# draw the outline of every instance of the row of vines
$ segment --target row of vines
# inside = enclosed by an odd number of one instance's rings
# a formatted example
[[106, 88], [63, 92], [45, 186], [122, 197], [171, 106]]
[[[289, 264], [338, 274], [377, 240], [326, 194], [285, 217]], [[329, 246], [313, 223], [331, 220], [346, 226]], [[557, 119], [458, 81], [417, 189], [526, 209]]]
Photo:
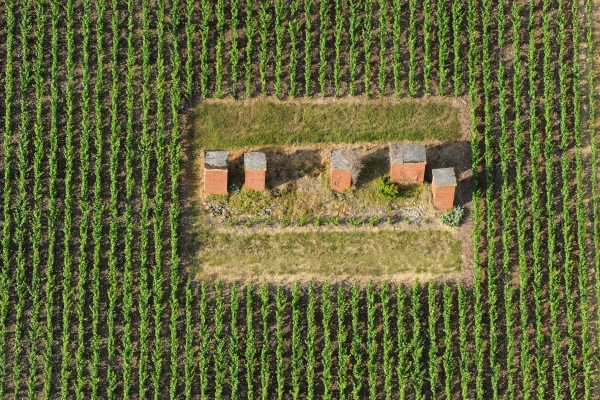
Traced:
[[[141, 57], [135, 46], [134, 1], [128, 1], [124, 10], [118, 1], [85, 1], [79, 5], [74, 2], [8, 2], [5, 9], [8, 63], [3, 74], [5, 115], [3, 225], [2, 315], [1, 396], [52, 397], [55, 392], [62, 398], [111, 398], [132, 396], [134, 388], [144, 398], [149, 380], [158, 394], [163, 376], [161, 368], [152, 368], [151, 377], [146, 366], [151, 354], [154, 367], [167, 359], [171, 373], [179, 367], [176, 352], [170, 358], [160, 345], [167, 329], [162, 326], [162, 291], [164, 285], [171, 299], [169, 309], [172, 316], [168, 329], [170, 348], [177, 348], [179, 314], [178, 238], [179, 114], [181, 96], [178, 83], [158, 93], [155, 104], [150, 103], [152, 83], [163, 89], [168, 62], [171, 82], [178, 82], [182, 62], [177, 51], [166, 52], [163, 44], [158, 44], [159, 69], [150, 63], [150, 20], [150, 2], [144, 2], [141, 18], [145, 27]], [[167, 25], [164, 13], [157, 19], [162, 39], [165, 25], [170, 28], [170, 46], [177, 50], [178, 21], [172, 17]], [[134, 111], [138, 89], [136, 70], [140, 64], [143, 71], [141, 118]], [[14, 127], [21, 138], [14, 152], [8, 136]], [[13, 63], [17, 38], [22, 54], [15, 74]], [[162, 249], [166, 236], [170, 247], [166, 261]], [[19, 90], [12, 93], [14, 77], [18, 77]], [[141, 201], [141, 210], [134, 211], [134, 199]], [[140, 314], [139, 333], [132, 327]], [[135, 371], [133, 367], [137, 350], [141, 352]], [[163, 120], [168, 105], [169, 124]], [[175, 393], [177, 381], [173, 381], [170, 392]], [[126, 55], [122, 69], [120, 50]], [[16, 95], [19, 113], [11, 99]], [[137, 140], [140, 124], [142, 128], [141, 142]], [[159, 340], [148, 340], [151, 331]], [[8, 334], [10, 321], [16, 329]], [[135, 168], [139, 156], [142, 168]], [[151, 107], [155, 107], [156, 116], [152, 118]], [[139, 266], [140, 280], [134, 277]], [[166, 264], [172, 273], [162, 271]], [[118, 358], [123, 367], [115, 368]], [[149, 263], [153, 272], [149, 278]]]
[[[335, 288], [326, 283], [318, 287], [311, 283], [305, 289], [295, 284], [290, 291], [277, 288], [247, 286], [242, 292], [237, 286], [217, 283], [213, 288], [204, 283], [197, 288], [196, 303], [192, 288], [188, 285], [187, 312], [192, 313], [192, 304], [197, 304], [198, 335], [191, 332], [189, 340], [199, 343], [198, 355], [186, 350], [185, 359], [191, 377], [199, 380], [198, 392], [202, 397], [211, 392], [217, 398], [243, 397], [254, 398], [284, 398], [287, 394], [294, 398], [374, 398], [381, 392], [388, 398], [404, 397], [411, 393], [422, 399], [438, 392], [451, 398], [455, 388], [454, 372], [460, 362], [469, 366], [469, 342], [464, 341], [457, 345], [453, 339], [452, 324], [457, 311], [465, 315], [469, 306], [464, 289], [457, 293], [447, 285], [440, 292], [433, 283], [422, 287], [417, 281], [412, 288], [392, 287], [386, 284], [376, 288], [372, 285]], [[469, 385], [469, 374], [461, 378]], [[429, 348], [429, 357], [425, 357], [424, 348]]]
[[[245, 86], [245, 98], [261, 95], [282, 98], [353, 95], [402, 96], [463, 94], [464, 88], [461, 76], [466, 72], [462, 56], [466, 47], [461, 38], [465, 26], [463, 1], [458, 0], [437, 2], [340, 0], [297, 0], [286, 2], [278, 0], [217, 1], [213, 3], [203, 0], [198, 13], [188, 12], [187, 44], [189, 48], [200, 45], [197, 62], [191, 59], [187, 72], [186, 96], [213, 97], [221, 98], [227, 95], [237, 99]], [[200, 40], [197, 44], [192, 33], [199, 31]], [[241, 65], [245, 70], [245, 78], [239, 75]], [[405, 39], [401, 33], [409, 26]], [[425, 51], [423, 57], [417, 57], [417, 52]], [[225, 32], [232, 32], [227, 40]]]

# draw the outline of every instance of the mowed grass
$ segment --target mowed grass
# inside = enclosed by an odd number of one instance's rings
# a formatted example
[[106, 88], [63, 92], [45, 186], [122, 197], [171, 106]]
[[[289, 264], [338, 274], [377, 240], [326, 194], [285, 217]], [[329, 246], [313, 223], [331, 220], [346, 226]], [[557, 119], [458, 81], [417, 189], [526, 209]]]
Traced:
[[461, 243], [448, 232], [442, 230], [420, 231], [360, 231], [354, 232], [290, 232], [267, 234], [233, 235], [222, 233], [208, 233], [198, 255], [198, 265], [202, 274], [247, 278], [276, 275], [290, 275], [305, 274], [325, 276], [340, 275], [363, 276], [379, 276], [408, 273], [423, 274], [434, 274], [461, 271]]
[[396, 101], [385, 99], [361, 102], [342, 102], [321, 103], [308, 101], [282, 102], [274, 102], [266, 100], [231, 102], [202, 102], [191, 115], [191, 126], [194, 143], [206, 149], [225, 149], [249, 146], [278, 145], [309, 143], [344, 143], [397, 140], [421, 141], [426, 140], [458, 140], [460, 127], [457, 109], [442, 101]]

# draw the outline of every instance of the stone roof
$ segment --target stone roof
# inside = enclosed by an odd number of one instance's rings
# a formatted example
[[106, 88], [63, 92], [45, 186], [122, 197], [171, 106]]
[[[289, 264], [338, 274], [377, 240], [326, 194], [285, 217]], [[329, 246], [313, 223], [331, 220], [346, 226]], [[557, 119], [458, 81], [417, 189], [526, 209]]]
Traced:
[[404, 143], [390, 143], [390, 159], [391, 163], [426, 163], [426, 153], [425, 146], [420, 144]]
[[266, 156], [265, 153], [259, 152], [245, 152], [244, 155], [244, 166], [245, 170], [265, 171], [267, 168]]
[[353, 155], [353, 150], [349, 149], [339, 149], [331, 152], [331, 170], [351, 170], [352, 166], [352, 162], [350, 161], [354, 158]]
[[204, 164], [205, 168], [212, 169], [227, 169], [227, 151], [221, 150], [216, 150], [214, 151], [205, 151], [204, 156]]
[[436, 187], [448, 187], [457, 185], [454, 169], [452, 166], [447, 168], [432, 169], [433, 181]]

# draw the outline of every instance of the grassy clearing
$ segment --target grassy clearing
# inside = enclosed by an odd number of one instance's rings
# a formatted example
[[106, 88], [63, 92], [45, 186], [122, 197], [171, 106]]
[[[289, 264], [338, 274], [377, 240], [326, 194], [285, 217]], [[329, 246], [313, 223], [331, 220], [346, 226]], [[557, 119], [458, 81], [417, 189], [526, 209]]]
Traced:
[[387, 100], [376, 100], [362, 103], [348, 102], [322, 103], [309, 102], [277, 103], [266, 101], [259, 101], [228, 103], [205, 102], [200, 104], [191, 115], [191, 125], [195, 144], [204, 148], [220, 148], [225, 149], [249, 146], [276, 145], [307, 143], [346, 143], [397, 140], [458, 140], [460, 127], [457, 110], [448, 104], [437, 101], [424, 101], [398, 102]]
[[198, 255], [199, 272], [205, 274], [217, 274], [221, 276], [257, 277], [277, 274], [290, 275], [304, 274], [321, 275], [379, 276], [406, 273], [430, 273], [434, 274], [460, 271], [461, 267], [460, 255], [461, 251], [461, 243], [448, 232], [440, 230], [429, 231], [406, 231], [306, 232], [298, 232], [267, 234], [235, 235], [220, 233], [208, 233]]

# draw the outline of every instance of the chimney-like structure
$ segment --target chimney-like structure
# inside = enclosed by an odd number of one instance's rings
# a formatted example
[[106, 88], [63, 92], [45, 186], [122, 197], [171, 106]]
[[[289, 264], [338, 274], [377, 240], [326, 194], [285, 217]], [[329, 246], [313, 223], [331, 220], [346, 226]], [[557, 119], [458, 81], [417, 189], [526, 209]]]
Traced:
[[457, 183], [453, 166], [448, 168], [433, 169], [432, 172], [433, 177], [432, 182], [433, 201], [435, 210], [441, 211], [453, 208], [454, 204], [455, 191]]
[[204, 195], [219, 194], [227, 194], [228, 177], [227, 160], [227, 151], [222, 151], [205, 151], [204, 156]]
[[343, 149], [331, 151], [331, 189], [338, 191], [342, 191], [351, 187], [352, 183], [352, 169], [350, 153], [353, 150]]
[[244, 156], [245, 184], [245, 188], [259, 191], [263, 191], [265, 188], [267, 163], [265, 153], [259, 152], [246, 152]]
[[426, 151], [424, 145], [417, 144], [395, 143], [390, 143], [390, 163], [391, 161], [390, 177], [391, 181], [398, 183], [413, 183], [422, 184], [424, 180], [426, 161]]

